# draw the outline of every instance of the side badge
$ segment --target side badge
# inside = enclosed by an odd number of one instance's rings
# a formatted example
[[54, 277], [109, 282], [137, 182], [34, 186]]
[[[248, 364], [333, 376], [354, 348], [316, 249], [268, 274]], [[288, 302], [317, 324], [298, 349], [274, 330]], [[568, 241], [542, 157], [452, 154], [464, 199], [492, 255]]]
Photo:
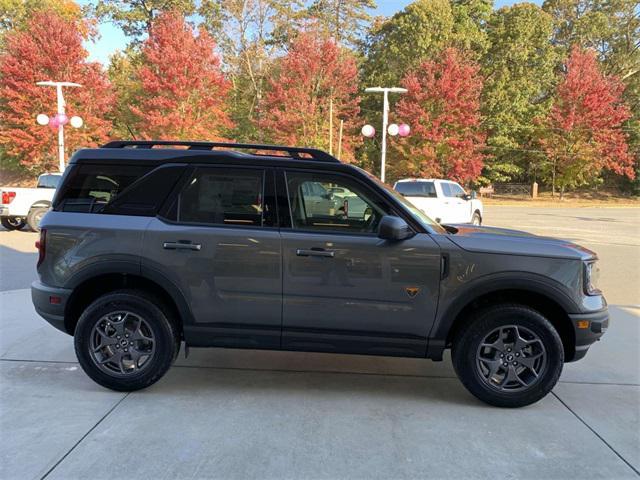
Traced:
[[405, 287], [405, 290], [407, 294], [410, 298], [414, 298], [419, 292], [419, 288], [417, 287]]

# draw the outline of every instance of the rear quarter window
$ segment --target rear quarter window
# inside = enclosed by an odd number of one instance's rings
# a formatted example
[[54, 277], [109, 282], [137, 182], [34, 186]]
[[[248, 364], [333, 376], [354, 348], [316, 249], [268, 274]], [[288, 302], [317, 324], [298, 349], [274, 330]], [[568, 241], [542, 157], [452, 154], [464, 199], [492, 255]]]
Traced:
[[74, 167], [61, 188], [55, 202], [54, 210], [71, 212], [154, 216], [184, 171], [184, 166], [174, 165], [155, 167], [142, 165], [83, 164]]

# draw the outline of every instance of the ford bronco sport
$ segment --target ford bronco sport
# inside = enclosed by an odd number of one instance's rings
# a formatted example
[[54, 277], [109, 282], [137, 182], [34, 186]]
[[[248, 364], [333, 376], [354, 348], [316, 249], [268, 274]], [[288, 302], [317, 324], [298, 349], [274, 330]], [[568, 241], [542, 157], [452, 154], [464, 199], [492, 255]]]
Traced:
[[164, 375], [177, 356], [182, 340], [187, 347], [220, 347], [334, 352], [442, 359], [444, 349], [451, 348], [454, 368], [465, 387], [476, 397], [494, 406], [513, 407], [528, 405], [544, 397], [558, 381], [564, 362], [579, 360], [608, 327], [607, 303], [595, 284], [596, 254], [572, 243], [511, 230], [474, 226], [439, 225], [369, 173], [341, 162], [320, 150], [288, 147], [197, 142], [121, 141], [74, 153], [49, 211], [42, 221], [38, 265], [39, 280], [32, 285], [32, 299], [38, 313], [58, 329], [73, 336], [79, 364], [92, 379], [105, 387], [126, 392], [150, 386]]

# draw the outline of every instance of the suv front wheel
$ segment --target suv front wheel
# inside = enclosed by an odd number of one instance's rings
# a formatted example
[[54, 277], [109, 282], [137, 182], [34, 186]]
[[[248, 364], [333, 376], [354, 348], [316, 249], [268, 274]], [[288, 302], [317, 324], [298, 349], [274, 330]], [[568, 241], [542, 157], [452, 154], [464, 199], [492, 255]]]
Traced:
[[502, 407], [522, 407], [538, 401], [551, 391], [559, 379], [564, 361], [564, 353], [561, 339], [552, 324], [542, 315], [529, 307], [509, 304], [492, 306], [478, 313], [458, 335], [453, 344], [452, 358], [455, 371], [466, 388], [479, 399], [491, 405]]
[[158, 302], [142, 292], [134, 291], [119, 291], [101, 296], [91, 304], [80, 317], [75, 332], [74, 341], [77, 358], [82, 368], [94, 381], [105, 387], [119, 391], [132, 391], [148, 387], [157, 381], [167, 372], [177, 355], [180, 343], [176, 329], [165, 313], [157, 306]]

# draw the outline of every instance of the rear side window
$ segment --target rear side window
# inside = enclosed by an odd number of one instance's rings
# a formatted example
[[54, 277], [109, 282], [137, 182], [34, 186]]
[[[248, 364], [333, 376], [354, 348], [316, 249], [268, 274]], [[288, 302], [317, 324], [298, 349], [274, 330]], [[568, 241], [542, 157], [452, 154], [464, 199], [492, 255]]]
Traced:
[[39, 177], [38, 181], [37, 188], [52, 188], [54, 189], [58, 187], [59, 182], [61, 178], [61, 175], [44, 174]]
[[182, 223], [191, 223], [198, 224], [260, 227], [264, 225], [264, 194], [265, 172], [261, 169], [235, 169], [202, 167], [197, 169], [177, 199], [177, 222]]
[[434, 183], [432, 182], [417, 181], [415, 182], [398, 182], [395, 186], [396, 191], [404, 196], [427, 197], [432, 198], [436, 198], [437, 196]]
[[53, 208], [58, 211], [149, 216], [155, 215], [184, 170], [184, 166], [162, 166], [155, 169], [151, 166], [138, 165], [92, 164], [84, 164], [74, 167], [59, 191]]

